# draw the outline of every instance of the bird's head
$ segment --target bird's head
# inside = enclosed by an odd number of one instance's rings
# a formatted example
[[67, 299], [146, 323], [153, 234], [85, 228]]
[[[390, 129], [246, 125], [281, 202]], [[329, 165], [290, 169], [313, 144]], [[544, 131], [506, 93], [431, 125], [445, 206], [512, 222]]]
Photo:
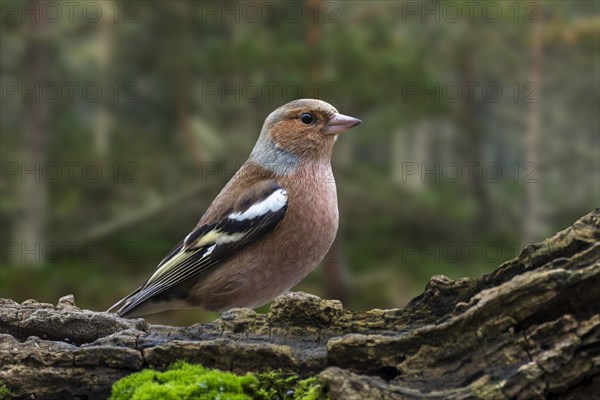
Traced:
[[267, 155], [278, 157], [284, 154], [301, 159], [326, 160], [330, 159], [334, 142], [339, 134], [361, 123], [358, 119], [341, 114], [331, 105], [324, 101], [313, 99], [298, 99], [290, 102], [272, 112], [267, 118], [263, 126], [259, 140], [253, 152], [252, 156], [263, 156]]

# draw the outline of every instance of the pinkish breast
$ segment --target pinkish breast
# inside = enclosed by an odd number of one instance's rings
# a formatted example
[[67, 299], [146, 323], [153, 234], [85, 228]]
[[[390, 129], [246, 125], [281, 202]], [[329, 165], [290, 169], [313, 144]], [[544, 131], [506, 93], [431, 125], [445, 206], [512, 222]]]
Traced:
[[288, 194], [288, 209], [282, 221], [275, 229], [254, 243], [248, 245], [235, 255], [203, 277], [194, 287], [195, 306], [200, 306], [206, 309], [220, 311], [235, 307], [246, 307], [255, 308], [268, 302], [277, 296], [289, 290], [307, 276], [326, 255], [336, 235], [338, 226], [338, 212], [336, 187], [330, 164], [312, 166], [300, 165], [294, 173], [279, 179], [280, 185], [285, 188]]

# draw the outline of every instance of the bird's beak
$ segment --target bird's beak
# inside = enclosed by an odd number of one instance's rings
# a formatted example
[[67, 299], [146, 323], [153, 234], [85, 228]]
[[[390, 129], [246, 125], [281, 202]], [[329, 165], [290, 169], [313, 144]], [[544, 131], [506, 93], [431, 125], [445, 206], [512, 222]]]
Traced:
[[361, 123], [362, 121], [358, 119], [352, 117], [337, 113], [332, 117], [328, 123], [325, 128], [325, 135], [336, 135], [344, 132]]

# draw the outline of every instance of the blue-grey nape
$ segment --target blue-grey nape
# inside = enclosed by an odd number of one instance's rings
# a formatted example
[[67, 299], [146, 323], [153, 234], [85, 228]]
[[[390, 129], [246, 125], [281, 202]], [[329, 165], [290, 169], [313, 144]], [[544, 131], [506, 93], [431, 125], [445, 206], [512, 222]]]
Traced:
[[297, 156], [276, 146], [268, 133], [264, 127], [251, 154], [249, 159], [255, 162], [265, 168], [280, 176], [293, 173], [299, 164], [300, 160]]

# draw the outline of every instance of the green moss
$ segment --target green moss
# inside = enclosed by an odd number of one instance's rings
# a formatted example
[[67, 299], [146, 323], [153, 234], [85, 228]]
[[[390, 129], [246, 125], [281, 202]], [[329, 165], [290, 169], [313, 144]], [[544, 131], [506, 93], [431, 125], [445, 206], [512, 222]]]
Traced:
[[151, 370], [145, 370], [131, 375], [115, 383], [111, 399], [116, 400], [147, 400], [159, 398], [169, 400], [202, 398], [211, 399], [234, 400], [252, 400], [245, 392], [258, 385], [258, 380], [251, 375], [240, 376], [230, 373], [207, 369], [199, 365], [192, 365], [180, 362], [175, 364], [168, 370], [164, 372], [158, 372]]
[[327, 398], [322, 387], [315, 377], [302, 380], [297, 375], [288, 375], [277, 372], [272, 372], [260, 374], [248, 374], [241, 376], [228, 372], [205, 368], [200, 365], [193, 365], [183, 362], [177, 362], [164, 372], [159, 372], [152, 370], [145, 370], [128, 376], [115, 383], [112, 390], [111, 400], [147, 400], [159, 398], [169, 400], [200, 399], [215, 400], [322, 400]]
[[4, 385], [2, 381], [0, 381], [0, 400], [7, 400], [11, 397], [11, 393], [7, 386]]
[[282, 374], [284, 373], [272, 371], [267, 373], [257, 374], [256, 376], [260, 383], [258, 391], [253, 398], [259, 399], [296, 400], [316, 400], [327, 399], [324, 389], [316, 377], [307, 378], [302, 380], [296, 375]]

